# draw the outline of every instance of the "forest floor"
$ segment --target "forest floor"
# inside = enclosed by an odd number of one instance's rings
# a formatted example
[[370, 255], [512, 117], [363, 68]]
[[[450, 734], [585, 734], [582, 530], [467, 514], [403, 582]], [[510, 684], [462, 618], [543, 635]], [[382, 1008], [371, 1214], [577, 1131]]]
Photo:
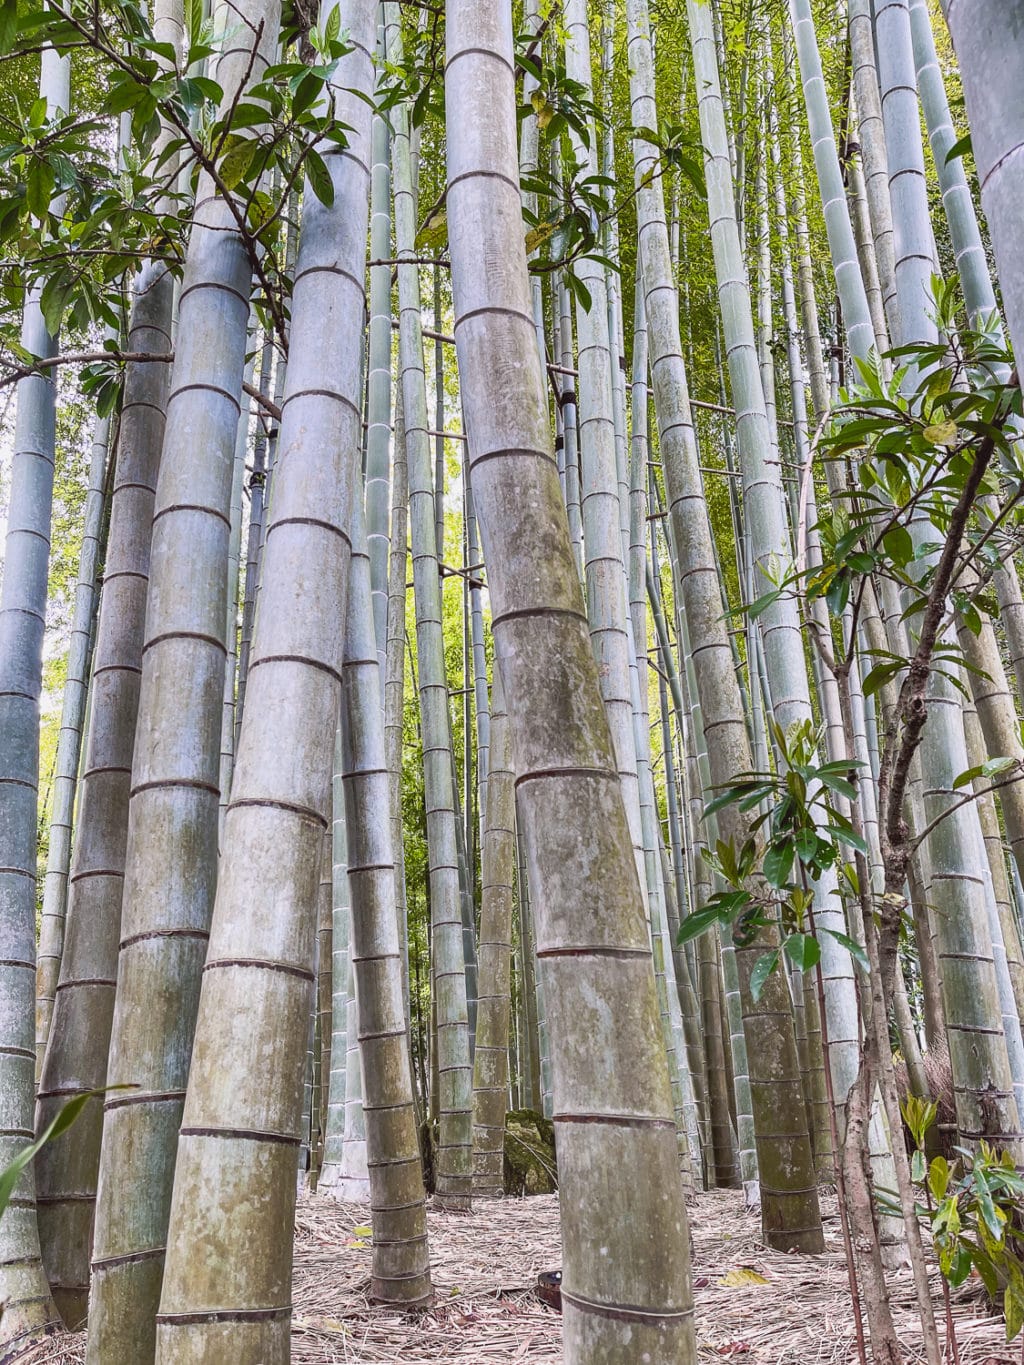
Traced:
[[[399, 1365], [506, 1365], [512, 1362], [553, 1365], [561, 1360], [561, 1317], [538, 1300], [532, 1290], [538, 1272], [560, 1265], [557, 1197], [543, 1196], [483, 1206], [469, 1215], [429, 1213], [431, 1260], [437, 1301], [433, 1310], [410, 1317], [368, 1304], [369, 1243], [366, 1208], [304, 1194], [297, 1209], [292, 1358], [294, 1365], [393, 1363]], [[744, 1209], [738, 1192], [715, 1191], [697, 1196], [691, 1208], [700, 1365], [729, 1360], [744, 1365], [847, 1365], [857, 1358], [835, 1200], [826, 1201], [826, 1254], [814, 1258], [767, 1251], [761, 1242], [759, 1216]], [[962, 1365], [1019, 1365], [1021, 1345], [1005, 1346], [1003, 1320], [992, 1315], [977, 1292], [959, 1296], [954, 1309]], [[909, 1270], [892, 1276], [894, 1313], [909, 1364], [924, 1359]], [[23, 1354], [22, 1365], [77, 1365], [84, 1360], [84, 1336], [63, 1334]], [[942, 1321], [937, 1272], [934, 1274], [937, 1316]]]

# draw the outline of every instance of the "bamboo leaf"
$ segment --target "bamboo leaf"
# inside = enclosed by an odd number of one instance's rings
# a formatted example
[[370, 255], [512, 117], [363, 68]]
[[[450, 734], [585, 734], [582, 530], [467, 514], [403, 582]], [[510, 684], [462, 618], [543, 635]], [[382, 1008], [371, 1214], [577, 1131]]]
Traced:
[[770, 1283], [768, 1278], [748, 1267], [737, 1267], [729, 1271], [715, 1283], [724, 1287], [733, 1288], [764, 1285]]
[[955, 142], [950, 148], [946, 155], [945, 160], [946, 164], [964, 155], [965, 153], [972, 152], [972, 137], [971, 133], [967, 133]]
[[[5, 1212], [18, 1180], [23, 1172], [45, 1144], [60, 1136], [72, 1126], [89, 1100], [107, 1093], [103, 1089], [85, 1092], [69, 1100], [60, 1110], [36, 1141], [24, 1148], [0, 1174], [0, 1218]], [[134, 1087], [116, 1086], [108, 1089], [126, 1089]]]

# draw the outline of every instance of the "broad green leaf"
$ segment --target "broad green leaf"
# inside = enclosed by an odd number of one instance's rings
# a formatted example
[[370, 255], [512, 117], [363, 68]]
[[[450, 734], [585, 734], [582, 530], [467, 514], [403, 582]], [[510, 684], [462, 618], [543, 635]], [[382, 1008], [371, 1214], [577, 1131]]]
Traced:
[[765, 984], [779, 962], [779, 950], [775, 950], [758, 958], [751, 973], [749, 987], [752, 998], [755, 1002], [759, 1000]]
[[305, 164], [309, 184], [318, 200], [327, 207], [332, 207], [334, 200], [334, 185], [329, 171], [322, 157], [316, 151], [311, 149], [307, 154]]
[[417, 249], [425, 249], [440, 251], [447, 243], [448, 234], [446, 208], [442, 205], [433, 210], [421, 226], [416, 234], [415, 245]]
[[780, 888], [785, 885], [793, 866], [794, 858], [794, 845], [788, 841], [782, 844], [776, 844], [770, 845], [765, 854], [763, 865], [763, 873], [766, 879], [772, 887]]
[[815, 937], [808, 934], [795, 933], [788, 936], [784, 944], [784, 950], [787, 956], [801, 972], [811, 970], [820, 960], [821, 954], [820, 945]]
[[17, 0], [3, 0], [0, 4], [0, 55], [5, 54], [11, 49], [18, 32], [18, 25]]
[[244, 180], [258, 148], [258, 141], [247, 139], [233, 139], [230, 146], [220, 161], [219, 170], [222, 181], [228, 190], [232, 190]]
[[681, 924], [679, 928], [677, 941], [681, 944], [692, 940], [700, 935], [713, 925], [717, 923], [720, 917], [716, 906], [707, 906], [689, 915]]
[[799, 829], [795, 837], [795, 843], [797, 855], [803, 863], [808, 864], [812, 862], [817, 854], [819, 841], [816, 832], [812, 829]]
[[975, 1163], [973, 1174], [975, 1189], [975, 1196], [983, 1223], [995, 1240], [1001, 1240], [1004, 1234], [1006, 1216], [993, 1200], [986, 1176], [977, 1163]]
[[35, 158], [27, 177], [27, 202], [32, 215], [41, 220], [48, 214], [55, 183], [54, 169], [48, 161]]
[[869, 962], [865, 950], [851, 938], [844, 933], [827, 928], [822, 928], [822, 932], [828, 934], [837, 942], [846, 949], [865, 970], [869, 970]]
[[957, 423], [951, 420], [932, 424], [925, 428], [924, 433], [925, 439], [933, 444], [948, 447], [953, 445], [956, 441], [958, 430]]
[[981, 765], [977, 765], [962, 772], [956, 776], [953, 782], [953, 790], [955, 791], [969, 785], [976, 778], [981, 776], [982, 770]]

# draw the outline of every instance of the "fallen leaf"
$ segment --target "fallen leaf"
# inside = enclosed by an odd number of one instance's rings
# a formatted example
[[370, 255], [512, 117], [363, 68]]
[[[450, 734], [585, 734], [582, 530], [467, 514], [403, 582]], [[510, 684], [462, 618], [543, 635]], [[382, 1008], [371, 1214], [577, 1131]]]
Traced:
[[716, 1282], [720, 1285], [726, 1287], [738, 1287], [756, 1285], [763, 1285], [769, 1283], [768, 1279], [750, 1268], [740, 1267], [729, 1271], [726, 1275]]

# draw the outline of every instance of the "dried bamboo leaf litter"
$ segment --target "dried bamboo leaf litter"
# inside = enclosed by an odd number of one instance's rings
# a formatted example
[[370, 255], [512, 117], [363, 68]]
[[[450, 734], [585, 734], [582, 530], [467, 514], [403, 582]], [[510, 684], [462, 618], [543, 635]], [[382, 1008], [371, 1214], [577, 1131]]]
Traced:
[[[406, 1316], [368, 1302], [369, 1264], [368, 1212], [365, 1206], [337, 1204], [327, 1198], [305, 1194], [299, 1200], [296, 1222], [292, 1359], [295, 1365], [392, 1363], [398, 1365], [507, 1365], [511, 1362], [555, 1364], [561, 1360], [561, 1318], [538, 1301], [531, 1289], [539, 1271], [560, 1265], [557, 1196], [481, 1204], [471, 1214], [428, 1213], [435, 1305], [429, 1312]], [[848, 1365], [857, 1358], [835, 1200], [824, 1200], [827, 1251], [820, 1257], [786, 1256], [763, 1247], [758, 1214], [744, 1211], [739, 1192], [719, 1190], [698, 1195], [691, 1204], [700, 1365], [732, 1360], [742, 1365]], [[1018, 1365], [1020, 1345], [1006, 1346], [1004, 1325], [975, 1291], [955, 1296], [954, 1311], [962, 1365]], [[906, 1270], [890, 1277], [894, 1315], [908, 1365], [923, 1360], [911, 1276]], [[19, 1365], [82, 1365], [85, 1335], [62, 1334], [35, 1345], [17, 1357]], [[936, 1269], [931, 1277], [941, 1323], [940, 1281]]]

